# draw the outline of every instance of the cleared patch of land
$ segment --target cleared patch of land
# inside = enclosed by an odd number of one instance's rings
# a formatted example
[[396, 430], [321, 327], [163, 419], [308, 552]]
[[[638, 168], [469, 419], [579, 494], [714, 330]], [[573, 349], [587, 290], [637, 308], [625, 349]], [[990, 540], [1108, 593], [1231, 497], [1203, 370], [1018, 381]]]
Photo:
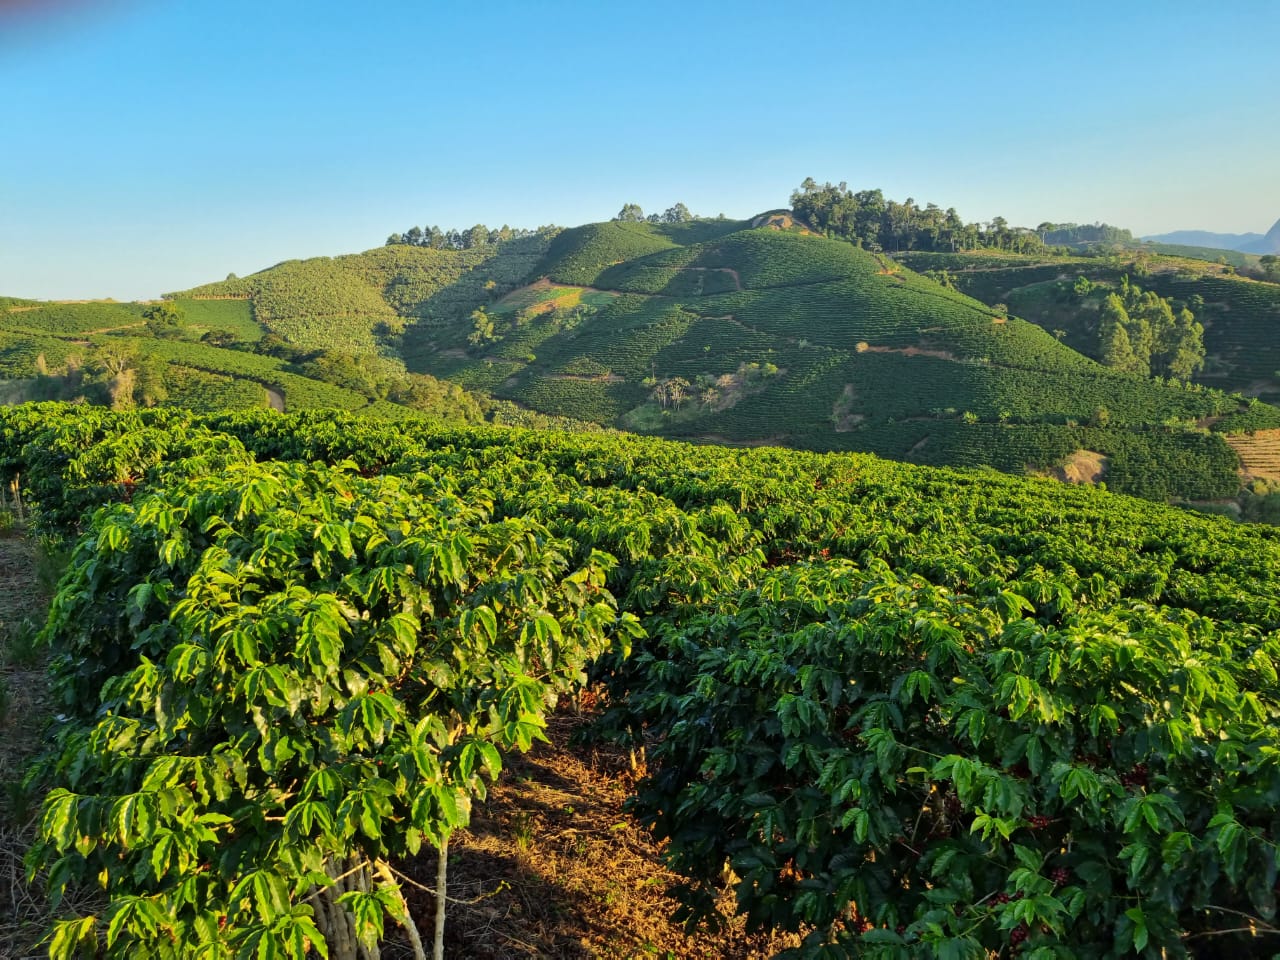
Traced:
[[1234, 449], [1241, 459], [1242, 473], [1245, 479], [1260, 479], [1280, 481], [1280, 429], [1259, 430], [1253, 434], [1244, 434], [1224, 437], [1228, 444]]

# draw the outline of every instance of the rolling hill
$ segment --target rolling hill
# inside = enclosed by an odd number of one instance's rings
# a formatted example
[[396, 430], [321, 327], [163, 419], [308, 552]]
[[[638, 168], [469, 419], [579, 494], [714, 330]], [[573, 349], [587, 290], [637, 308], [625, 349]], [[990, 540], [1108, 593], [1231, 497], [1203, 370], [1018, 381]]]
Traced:
[[[1056, 288], [1071, 271], [1092, 276], [1113, 268], [1110, 261], [1080, 256], [1012, 259], [996, 250], [962, 255], [906, 254], [897, 259], [817, 234], [787, 210], [746, 220], [708, 219], [671, 223], [613, 221], [537, 233], [468, 249], [436, 249], [395, 243], [359, 254], [288, 261], [243, 279], [236, 277], [169, 295], [186, 316], [180, 336], [156, 339], [137, 304], [65, 308], [11, 302], [0, 320], [0, 370], [32, 378], [38, 355], [46, 365], [74, 362], [74, 350], [120, 343], [159, 364], [173, 401], [201, 408], [265, 405], [276, 391], [289, 409], [335, 407], [377, 415], [406, 416], [403, 383], [416, 377], [468, 394], [432, 387], [432, 414], [522, 418], [557, 418], [701, 442], [870, 452], [909, 462], [1063, 474], [1071, 461], [1096, 463], [1109, 487], [1156, 499], [1208, 500], [1234, 496], [1239, 488], [1239, 459], [1220, 434], [1230, 429], [1280, 428], [1280, 411], [1203, 385], [1167, 384], [1105, 368], [1088, 356], [1085, 334], [1054, 337], [1033, 297], [1020, 291]], [[1203, 291], [1209, 330], [1213, 305], [1228, 301], [1232, 330], [1239, 328], [1244, 286], [1260, 301], [1250, 308], [1257, 324], [1267, 321], [1271, 285], [1250, 283], [1215, 271], [1194, 279]], [[1234, 364], [1260, 374], [1270, 355], [1240, 350]], [[956, 279], [939, 282], [912, 269], [951, 271]], [[1238, 378], [1219, 378], [1216, 384], [1236, 390]]]
[[1198, 320], [1204, 325], [1205, 366], [1193, 379], [1203, 385], [1280, 403], [1280, 284], [1258, 281], [1202, 260], [1129, 250], [1106, 256], [1027, 255], [995, 251], [953, 254], [915, 253], [899, 256], [900, 261], [922, 271], [946, 271], [956, 288], [989, 303], [1007, 303], [1009, 310], [1051, 331], [1060, 331], [1065, 343], [1084, 353], [1097, 356], [1098, 297], [1082, 298], [1073, 289], [1080, 277], [1113, 290], [1127, 277], [1161, 296], [1192, 305]]
[[1235, 458], [1221, 438], [1191, 428], [1201, 420], [1238, 412], [1241, 400], [1212, 391], [1163, 385], [1109, 371], [1037, 327], [932, 281], [886, 258], [801, 229], [752, 228], [749, 223], [711, 222], [681, 235], [651, 224], [597, 223], [557, 234], [529, 284], [466, 316], [407, 327], [405, 357], [412, 367], [542, 411], [670, 437], [745, 445], [772, 444], [823, 450], [863, 450], [912, 462], [995, 466], [1002, 470], [1050, 469], [1080, 450], [1099, 451], [1109, 458], [1108, 483], [1156, 498], [1230, 496], [1236, 485]]

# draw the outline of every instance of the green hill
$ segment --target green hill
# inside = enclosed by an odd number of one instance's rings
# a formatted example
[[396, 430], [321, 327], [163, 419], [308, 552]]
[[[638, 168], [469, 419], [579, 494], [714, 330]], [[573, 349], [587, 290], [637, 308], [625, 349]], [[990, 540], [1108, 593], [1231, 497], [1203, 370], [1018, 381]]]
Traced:
[[988, 465], [1015, 471], [1052, 468], [1081, 448], [1109, 456], [1109, 483], [1153, 497], [1230, 497], [1238, 486], [1234, 456], [1221, 439], [1188, 429], [1198, 421], [1239, 411], [1241, 401], [1218, 393], [1161, 384], [1108, 370], [1038, 328], [846, 242], [777, 229], [749, 229], [743, 223], [709, 222], [706, 237], [672, 235], [650, 224], [596, 224], [559, 233], [536, 272], [543, 278], [475, 312], [432, 326], [432, 350], [413, 354], [410, 366], [546, 412], [672, 437], [739, 444], [769, 443], [823, 450], [864, 450], [918, 463]]
[[1187, 257], [1154, 255], [1140, 250], [1098, 257], [1031, 255], [983, 251], [957, 254], [916, 253], [901, 255], [898, 260], [918, 270], [945, 271], [958, 289], [989, 303], [1007, 303], [1009, 310], [1049, 330], [1061, 332], [1065, 343], [1087, 354], [1098, 356], [1098, 299], [1082, 296], [1073, 289], [1080, 276], [1114, 290], [1126, 275], [1146, 289], [1190, 305], [1204, 328], [1205, 366], [1194, 378], [1200, 384], [1280, 403], [1280, 285], [1238, 275], [1218, 264]]
[[1097, 463], [1110, 487], [1156, 499], [1210, 500], [1233, 497], [1239, 491], [1238, 457], [1214, 430], [1280, 428], [1280, 412], [1223, 391], [1254, 387], [1280, 367], [1280, 338], [1263, 341], [1277, 287], [1226, 275], [1219, 266], [1142, 254], [1147, 286], [1165, 296], [1198, 298], [1211, 356], [1200, 385], [1167, 384], [1096, 363], [1096, 318], [1065, 300], [1079, 275], [1104, 286], [1122, 274], [1133, 258], [1010, 254], [990, 247], [976, 253], [887, 255], [812, 233], [784, 210], [747, 221], [611, 222], [548, 230], [466, 248], [434, 248], [397, 242], [360, 254], [299, 260], [170, 295], [184, 317], [181, 328], [156, 338], [139, 304], [53, 306], [13, 302], [0, 315], [0, 371], [38, 381], [40, 366], [73, 369], [104, 343], [124, 344], [156, 367], [170, 400], [203, 409], [271, 404], [292, 409], [336, 407], [392, 417], [418, 402], [441, 411], [442, 380], [482, 396], [452, 395], [468, 416], [551, 417], [704, 442], [872, 452], [899, 460], [1051, 473], [1081, 457]]
[[239, 298], [250, 304], [254, 321], [298, 347], [373, 352], [404, 330], [404, 318], [428, 318], [468, 311], [488, 300], [494, 290], [503, 293], [523, 283], [546, 251], [549, 235], [540, 235], [464, 250], [440, 250], [394, 244], [359, 254], [288, 261], [244, 278], [233, 278], [167, 295], [180, 300], [202, 301], [217, 298]]

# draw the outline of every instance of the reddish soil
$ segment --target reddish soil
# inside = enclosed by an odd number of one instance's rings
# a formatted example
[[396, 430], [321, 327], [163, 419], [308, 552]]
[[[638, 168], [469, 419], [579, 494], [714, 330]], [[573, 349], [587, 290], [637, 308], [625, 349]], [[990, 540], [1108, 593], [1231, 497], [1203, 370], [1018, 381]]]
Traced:
[[[566, 711], [552, 718], [549, 731], [552, 744], [541, 744], [525, 756], [512, 758], [484, 804], [476, 803], [470, 829], [454, 835], [450, 845], [449, 895], [458, 902], [450, 905], [446, 921], [446, 952], [452, 957], [491, 960], [516, 957], [561, 958], [703, 957], [742, 960], [768, 957], [798, 942], [787, 935], [747, 935], [741, 921], [732, 921], [721, 932], [688, 934], [670, 919], [678, 905], [668, 891], [679, 879], [661, 864], [662, 849], [621, 809], [635, 778], [622, 752], [569, 746], [571, 735], [585, 723]], [[410, 906], [424, 935], [433, 927], [433, 907], [425, 891], [410, 890]], [[436, 856], [426, 853], [404, 869], [424, 887], [434, 885]], [[720, 907], [731, 911], [733, 898], [727, 895]]]
[[860, 353], [868, 352], [875, 353], [894, 353], [909, 356], [928, 356], [953, 361], [957, 358], [950, 351], [935, 350], [912, 346], [904, 348], [894, 348], [883, 346], [860, 345], [856, 351]]

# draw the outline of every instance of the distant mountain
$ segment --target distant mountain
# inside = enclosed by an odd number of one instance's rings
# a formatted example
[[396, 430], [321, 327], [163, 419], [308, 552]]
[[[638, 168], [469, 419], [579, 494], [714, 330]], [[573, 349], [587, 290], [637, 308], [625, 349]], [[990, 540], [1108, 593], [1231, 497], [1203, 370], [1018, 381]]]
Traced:
[[1157, 243], [1174, 244], [1195, 247], [1205, 247], [1259, 254], [1280, 252], [1280, 221], [1277, 222], [1266, 235], [1256, 233], [1228, 234], [1197, 230], [1182, 230], [1159, 235], [1146, 236], [1140, 239]]
[[1280, 253], [1280, 220], [1278, 219], [1265, 236], [1252, 244], [1239, 248], [1245, 252], [1261, 254], [1275, 254]]

